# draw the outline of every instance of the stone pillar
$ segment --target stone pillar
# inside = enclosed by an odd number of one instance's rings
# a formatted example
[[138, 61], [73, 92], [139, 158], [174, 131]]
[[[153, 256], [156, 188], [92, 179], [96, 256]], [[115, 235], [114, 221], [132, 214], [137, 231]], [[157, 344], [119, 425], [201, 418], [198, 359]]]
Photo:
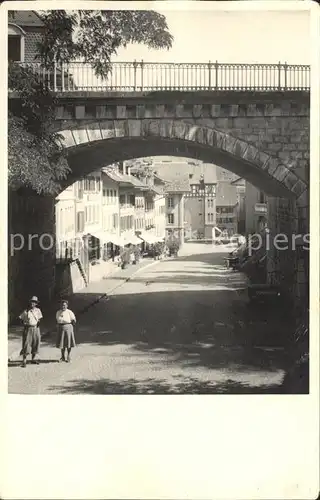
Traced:
[[[55, 213], [53, 196], [41, 196], [32, 191], [22, 190], [18, 192], [9, 191], [9, 222], [8, 226], [9, 238], [9, 256], [8, 269], [9, 295], [9, 318], [14, 319], [31, 295], [37, 295], [43, 308], [53, 300], [55, 288], [55, 265], [56, 261], [55, 234]], [[21, 235], [21, 242], [23, 239], [23, 245], [20, 250], [13, 251], [10, 246], [11, 235]]]

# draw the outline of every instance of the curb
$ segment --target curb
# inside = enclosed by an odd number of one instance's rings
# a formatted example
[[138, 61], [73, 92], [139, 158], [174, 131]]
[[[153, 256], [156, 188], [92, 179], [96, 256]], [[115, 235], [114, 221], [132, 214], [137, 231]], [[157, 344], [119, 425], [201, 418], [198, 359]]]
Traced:
[[[101, 294], [98, 298], [78, 311], [76, 311], [76, 316], [80, 316], [86, 312], [92, 307], [97, 304], [102, 300], [109, 297], [115, 290], [122, 286], [126, 283], [130, 281], [132, 277], [142, 270], [152, 266], [160, 262], [160, 260], [156, 260], [134, 271], [131, 276], [125, 279], [124, 282], [117, 285], [106, 293]], [[21, 347], [11, 353], [8, 357], [8, 363], [13, 361], [20, 356]], [[41, 333], [41, 338], [46, 337], [57, 330], [50, 328]], [[118, 270], [114, 273], [114, 274], [118, 274]]]

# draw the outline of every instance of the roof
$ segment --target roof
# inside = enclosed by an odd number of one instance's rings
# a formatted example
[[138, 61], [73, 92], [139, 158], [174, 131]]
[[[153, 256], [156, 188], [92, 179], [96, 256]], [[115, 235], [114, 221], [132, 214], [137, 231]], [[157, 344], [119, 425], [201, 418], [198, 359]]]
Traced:
[[113, 169], [106, 167], [104, 167], [100, 170], [112, 180], [120, 184], [127, 186], [133, 187], [144, 190], [146, 190], [149, 188], [145, 184], [140, 181], [133, 176], [125, 174], [123, 174]]
[[190, 186], [188, 177], [184, 178], [176, 179], [167, 182], [164, 188], [164, 192], [169, 193], [179, 193], [190, 192]]
[[16, 11], [12, 12], [12, 17], [10, 17], [8, 22], [20, 26], [40, 27], [44, 27], [44, 24], [39, 15], [37, 12], [33, 11]]

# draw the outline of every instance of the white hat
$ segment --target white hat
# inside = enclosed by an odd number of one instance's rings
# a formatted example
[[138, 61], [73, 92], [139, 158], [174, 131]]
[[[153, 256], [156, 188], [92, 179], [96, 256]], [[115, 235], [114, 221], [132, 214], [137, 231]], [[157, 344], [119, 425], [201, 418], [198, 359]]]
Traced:
[[30, 302], [37, 302], [38, 304], [39, 300], [38, 302], [38, 297], [36, 296], [32, 296], [30, 300]]

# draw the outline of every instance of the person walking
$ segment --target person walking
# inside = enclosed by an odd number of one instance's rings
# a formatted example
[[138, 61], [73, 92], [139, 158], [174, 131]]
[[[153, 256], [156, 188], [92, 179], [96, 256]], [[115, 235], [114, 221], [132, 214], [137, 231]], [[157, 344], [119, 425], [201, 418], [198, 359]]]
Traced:
[[[74, 326], [76, 323], [76, 318], [74, 314], [68, 307], [68, 301], [64, 299], [61, 303], [61, 308], [57, 311], [56, 315], [57, 329], [57, 338], [56, 347], [61, 350], [61, 355], [60, 362], [64, 361], [70, 363], [71, 359], [71, 349], [76, 346], [75, 338], [74, 333]], [[65, 352], [67, 348], [67, 359], [65, 356]]]
[[41, 338], [39, 324], [40, 326], [40, 321], [43, 317], [40, 309], [38, 306], [39, 302], [37, 297], [34, 296], [30, 299], [28, 308], [22, 312], [19, 318], [23, 323], [24, 327], [23, 331], [22, 344], [22, 348], [20, 353], [23, 357], [22, 367], [26, 368], [27, 364], [27, 357], [30, 353], [32, 356], [32, 363], [39, 364], [39, 360], [36, 358], [39, 353]]

